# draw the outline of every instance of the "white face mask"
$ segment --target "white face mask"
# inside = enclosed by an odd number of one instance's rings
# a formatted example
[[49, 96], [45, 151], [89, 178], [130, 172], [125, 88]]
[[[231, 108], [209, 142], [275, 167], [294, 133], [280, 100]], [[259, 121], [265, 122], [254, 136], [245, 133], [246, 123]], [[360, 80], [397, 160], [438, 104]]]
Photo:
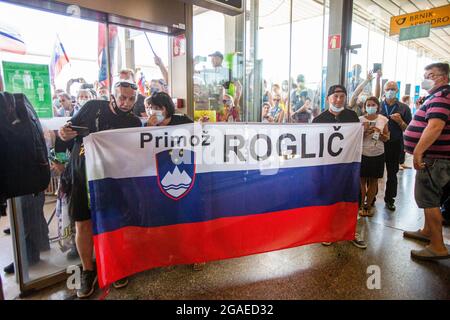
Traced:
[[435, 81], [430, 79], [424, 79], [421, 84], [421, 88], [428, 91], [432, 89], [435, 85]]
[[385, 93], [386, 98], [389, 99], [394, 99], [396, 96], [396, 91], [394, 90], [387, 90]]
[[336, 113], [342, 112], [341, 111], [345, 108], [341, 107], [338, 107], [334, 105], [330, 104], [330, 110]]
[[155, 115], [157, 120], [157, 122], [158, 124], [162, 122], [165, 118], [163, 114], [163, 111], [159, 110], [151, 110], [150, 113], [151, 116]]
[[78, 103], [80, 107], [83, 107], [86, 103], [87, 102], [89, 101], [85, 99], [81, 99], [77, 101], [79, 102]]

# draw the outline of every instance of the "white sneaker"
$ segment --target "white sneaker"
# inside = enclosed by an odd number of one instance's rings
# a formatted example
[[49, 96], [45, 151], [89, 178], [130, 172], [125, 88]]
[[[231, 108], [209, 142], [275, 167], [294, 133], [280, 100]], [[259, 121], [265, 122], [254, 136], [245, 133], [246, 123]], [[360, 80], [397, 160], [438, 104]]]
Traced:
[[367, 244], [364, 240], [360, 239], [360, 235], [357, 233], [355, 234], [355, 238], [356, 239], [352, 240], [352, 244], [361, 249], [365, 249], [367, 248]]

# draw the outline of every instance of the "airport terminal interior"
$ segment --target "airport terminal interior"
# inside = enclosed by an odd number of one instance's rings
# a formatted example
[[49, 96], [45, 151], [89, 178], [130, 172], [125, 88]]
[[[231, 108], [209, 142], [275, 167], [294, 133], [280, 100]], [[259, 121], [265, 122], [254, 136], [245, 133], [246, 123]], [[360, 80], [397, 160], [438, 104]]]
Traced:
[[[129, 0], [125, 2], [70, 0], [0, 0], [0, 91], [25, 94], [40, 124], [48, 158], [50, 177], [48, 185], [32, 193], [8, 196], [10, 190], [0, 190], [0, 277], [4, 300], [115, 300], [450, 300], [450, 111], [448, 65], [450, 61], [450, 0]], [[280, 138], [278, 145], [267, 143], [267, 154], [276, 149], [280, 173], [267, 176], [263, 164], [239, 163], [227, 170], [227, 162], [181, 166], [187, 171], [165, 169], [160, 157], [143, 169], [129, 168], [123, 158], [115, 164], [107, 159], [124, 139], [106, 141], [91, 139], [86, 150], [86, 168], [75, 162], [84, 157], [83, 139], [66, 139], [65, 129], [72, 118], [76, 134], [93, 127], [81, 122], [87, 107], [100, 105], [113, 116], [120, 117], [127, 105], [121, 93], [131, 89], [137, 97], [126, 114], [138, 125], [106, 125], [98, 110], [95, 130], [120, 129], [113, 133], [152, 132], [189, 123], [220, 131], [246, 128], [241, 145], [225, 145], [221, 152], [235, 153], [237, 162], [242, 161], [239, 149], [250, 140], [248, 127], [260, 131], [249, 145], [262, 150], [256, 142], [267, 127]], [[109, 283], [103, 288], [94, 283], [90, 292], [70, 285], [83, 264], [79, 251], [80, 221], [74, 215], [76, 169], [81, 172], [94, 227], [95, 255], [98, 277]], [[442, 164], [442, 171], [432, 178], [432, 166], [418, 168], [411, 150], [419, 143], [418, 120], [426, 126], [423, 106], [430, 104], [437, 98], [434, 113], [443, 126], [424, 154]], [[416, 203], [432, 189], [441, 197], [433, 208], [440, 234], [428, 238], [417, 234], [425, 225], [424, 209]], [[350, 151], [332, 145], [333, 138], [324, 144], [323, 135], [341, 135], [337, 122], [360, 122], [355, 128], [361, 133]], [[205, 243], [203, 263], [195, 250], [179, 254], [178, 241], [200, 242], [186, 228], [194, 225]], [[319, 146], [318, 139], [304, 139], [311, 131], [327, 127], [322, 135], [320, 157], [305, 151], [306, 142]], [[147, 134], [148, 141], [141, 134], [141, 148], [130, 147], [126, 158], [139, 167], [144, 161], [138, 160], [145, 142], [154, 143]], [[298, 155], [286, 153], [281, 138], [293, 141], [296, 131], [302, 137]], [[277, 238], [256, 230], [264, 215], [271, 218]], [[357, 121], [344, 121], [333, 99], [343, 93], [343, 104]], [[137, 242], [130, 230], [143, 239], [138, 251], [155, 244], [155, 256], [130, 250]], [[428, 173], [432, 185], [421, 195], [415, 190]], [[440, 255], [425, 247], [427, 241], [434, 245], [436, 239], [443, 239]], [[121, 200], [128, 201], [142, 210], [132, 217]], [[120, 196], [104, 194], [119, 190], [119, 182], [131, 179]], [[357, 169], [345, 172], [349, 159], [357, 155]], [[0, 143], [11, 142], [5, 132], [0, 118]], [[200, 221], [189, 213], [206, 209]], [[325, 212], [333, 218], [312, 222]], [[320, 121], [323, 114], [334, 115], [332, 121]], [[163, 203], [156, 214], [151, 201]], [[127, 283], [121, 286], [119, 281], [127, 271]], [[387, 156], [395, 144], [394, 160]], [[299, 220], [284, 218], [287, 211]], [[362, 172], [369, 172], [377, 177], [365, 178]], [[115, 253], [128, 259], [115, 261]], [[288, 221], [306, 222], [293, 227]], [[379, 109], [369, 114], [369, 104]], [[380, 128], [377, 119], [387, 119]], [[124, 211], [121, 221], [112, 221]], [[367, 149], [378, 154], [367, 157]], [[247, 231], [237, 225], [255, 227]], [[337, 170], [327, 175], [327, 167]], [[0, 177], [12, 176], [4, 170]], [[256, 154], [255, 160], [267, 160]]]

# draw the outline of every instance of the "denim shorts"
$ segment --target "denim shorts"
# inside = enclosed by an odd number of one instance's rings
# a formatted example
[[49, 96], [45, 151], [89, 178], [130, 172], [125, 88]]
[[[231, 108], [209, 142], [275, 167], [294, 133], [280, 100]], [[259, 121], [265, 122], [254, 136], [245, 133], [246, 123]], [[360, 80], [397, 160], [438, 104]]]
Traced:
[[441, 205], [441, 197], [442, 197], [445, 185], [450, 182], [450, 159], [440, 159], [424, 158], [424, 162], [426, 163], [426, 168], [416, 172], [415, 187], [414, 193], [416, 202], [419, 208], [439, 208]]

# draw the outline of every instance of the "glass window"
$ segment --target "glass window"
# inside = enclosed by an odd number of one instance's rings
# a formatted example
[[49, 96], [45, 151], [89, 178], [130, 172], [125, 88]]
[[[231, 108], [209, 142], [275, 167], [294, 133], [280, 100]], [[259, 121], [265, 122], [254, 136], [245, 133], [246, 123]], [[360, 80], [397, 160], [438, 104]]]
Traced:
[[[19, 41], [11, 43], [8, 48], [3, 41], [0, 47], [0, 63], [6, 91], [24, 93], [32, 103], [40, 118], [44, 130], [49, 156], [52, 161], [52, 178], [47, 190], [36, 195], [26, 195], [9, 200], [8, 210], [10, 214], [14, 212], [18, 233], [14, 233], [13, 222], [11, 228], [17, 240], [14, 245], [18, 245], [17, 252], [21, 254], [16, 259], [11, 255], [0, 255], [0, 260], [2, 267], [6, 266], [15, 261], [14, 270], [17, 274], [20, 270], [22, 285], [28, 285], [39, 280], [66, 270], [67, 266], [80, 264], [74, 241], [74, 223], [69, 219], [67, 198], [60, 188], [61, 182], [60, 177], [66, 163], [70, 148], [57, 137], [55, 130], [73, 114], [82, 101], [77, 97], [82, 87], [89, 91], [88, 98], [93, 99], [94, 84], [98, 78], [99, 71], [97, 47], [99, 23], [68, 16], [64, 16], [0, 2], [0, 18], [2, 31], [16, 35]], [[11, 237], [0, 243], [0, 251], [13, 253], [10, 249], [13, 245]], [[12, 286], [15, 277], [4, 277], [4, 286]], [[65, 28], [54, 28], [63, 24]], [[65, 91], [67, 95], [56, 95]]]
[[[247, 25], [247, 72], [246, 76], [247, 82], [246, 93], [248, 120], [279, 123], [290, 122], [310, 122], [314, 116], [320, 113], [321, 99], [321, 90], [323, 78], [324, 62], [324, 46], [327, 29], [328, 17], [324, 10], [324, 6], [314, 1], [263, 1], [247, 1], [247, 9], [250, 15]], [[318, 33], [310, 33], [311, 29], [318, 30]]]
[[194, 87], [194, 120], [201, 118], [205, 121], [216, 122], [230, 121], [237, 122], [242, 120], [243, 55], [242, 15], [233, 17], [209, 10], [194, 6], [193, 31], [194, 37], [193, 41], [194, 67], [193, 83]]
[[[291, 68], [290, 72], [292, 81], [290, 99], [290, 121], [297, 123], [308, 123], [321, 112], [321, 92], [324, 66], [323, 61], [327, 44], [328, 26], [324, 23], [328, 21], [328, 8], [324, 13], [324, 6], [313, 1], [307, 1], [293, 0], [292, 35], [292, 49]], [[315, 32], [310, 32], [310, 30], [315, 30]]]

